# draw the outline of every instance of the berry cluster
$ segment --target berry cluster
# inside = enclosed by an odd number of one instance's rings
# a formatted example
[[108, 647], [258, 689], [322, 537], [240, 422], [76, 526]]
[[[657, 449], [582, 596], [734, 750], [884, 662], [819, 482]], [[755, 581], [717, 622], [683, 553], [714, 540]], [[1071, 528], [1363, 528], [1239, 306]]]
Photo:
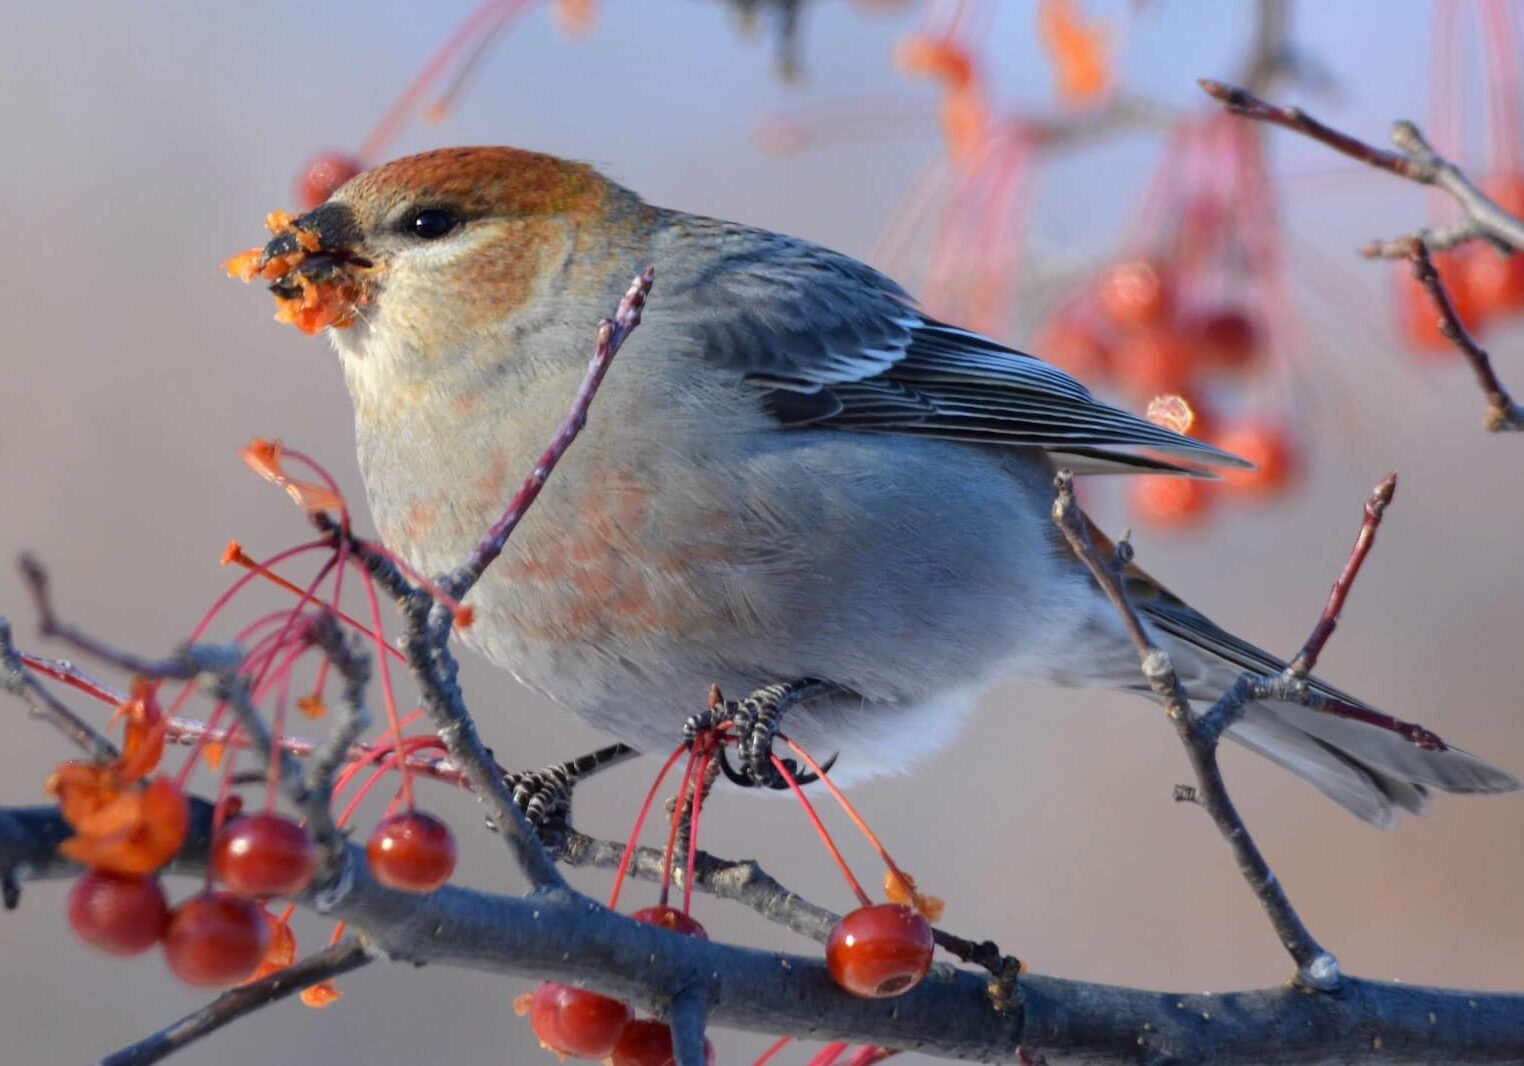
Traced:
[[[68, 896], [69, 921], [81, 940], [111, 955], [136, 955], [160, 944], [170, 971], [189, 985], [214, 988], [260, 978], [291, 964], [297, 949], [289, 924], [294, 905], [277, 915], [268, 910], [271, 899], [295, 899], [307, 892], [325, 857], [305, 823], [278, 812], [280, 759], [270, 759], [263, 808], [249, 813], [233, 787], [237, 757], [251, 742], [220, 700], [202, 722], [180, 715], [199, 690], [189, 681], [168, 697], [169, 681], [139, 677], [124, 698], [63, 663], [24, 656], [25, 666], [116, 707], [115, 720], [124, 723], [121, 753], [113, 759], [62, 764], [47, 785], [74, 833], [59, 850], [87, 868]], [[434, 734], [404, 735], [422, 710], [401, 716], [391, 684], [388, 661], [401, 655], [386, 641], [376, 589], [353, 548], [347, 509], [331, 477], [307, 457], [262, 440], [244, 450], [245, 461], [311, 513], [322, 512], [335, 533], [258, 563], [232, 543], [222, 561], [247, 569], [196, 625], [187, 643], [198, 643], [221, 614], [255, 579], [263, 579], [297, 596], [296, 607], [267, 614], [235, 634], [247, 651], [235, 672], [256, 708], [269, 710], [271, 742], [284, 751], [307, 753], [312, 745], [285, 732], [290, 707], [313, 720], [325, 715], [331, 660], [323, 656], [313, 667], [311, 687], [293, 701], [296, 674], [319, 647], [314, 626], [335, 619], [375, 643], [389, 730], [379, 742], [355, 744], [334, 781], [333, 800], [360, 781], [336, 821], [341, 828], [353, 821], [362, 800], [386, 777], [396, 773], [401, 787], [368, 838], [365, 852], [372, 877], [389, 889], [429, 893], [448, 881], [456, 863], [456, 844], [449, 826], [413, 806], [412, 775], [421, 773], [458, 783], [458, 773], [429, 756], [443, 746]], [[206, 881], [200, 892], [171, 908], [158, 874], [180, 850], [191, 822], [185, 786], [195, 767], [204, 764], [220, 773]], [[368, 626], [345, 613], [340, 605], [345, 574], [357, 574], [371, 615]], [[316, 576], [302, 587], [278, 575], [274, 567], [313, 553], [323, 557]], [[174, 778], [156, 774], [170, 741], [192, 749]], [[303, 994], [309, 1005], [322, 1005], [338, 997], [330, 984]], [[293, 462], [315, 472], [316, 481], [291, 477], [284, 467]], [[458, 624], [470, 624], [469, 611], [451, 602]], [[393, 558], [422, 588], [438, 591]]]
[[[1487, 156], [1479, 186], [1497, 204], [1516, 218], [1524, 218], [1524, 118], [1520, 64], [1520, 14], [1516, 5], [1493, 3], [1478, 5], [1482, 43], [1480, 62], [1473, 63], [1464, 53], [1460, 32], [1464, 5], [1452, 3], [1437, 5], [1432, 96], [1435, 112], [1430, 131], [1438, 149], [1453, 161], [1467, 156], [1462, 118], [1470, 110], [1458, 106], [1465, 87], [1462, 76], [1474, 70], [1479, 74], [1483, 89]], [[1433, 253], [1432, 258], [1461, 322], [1474, 334], [1518, 317], [1524, 310], [1524, 255], [1506, 253], [1482, 241], [1472, 241], [1453, 249]], [[1447, 361], [1460, 359], [1455, 345], [1443, 335], [1432, 299], [1404, 262], [1394, 264], [1394, 306], [1399, 334], [1417, 355]], [[1454, 221], [1453, 203], [1439, 196], [1431, 199], [1431, 223], [1435, 229]]]
[[1191, 478], [1153, 476], [1131, 479], [1129, 502], [1138, 518], [1168, 528], [1198, 523], [1224, 495], [1260, 499], [1286, 490], [1299, 470], [1300, 455], [1284, 404], [1285, 359], [1278, 358], [1272, 326], [1287, 323], [1273, 198], [1260, 149], [1259, 130], [1230, 116], [1214, 115], [1176, 129], [1164, 161], [1143, 201], [1135, 244], [1142, 252], [1121, 258], [1074, 288], [1061, 300], [1033, 345], [1035, 352], [1090, 384], [1108, 385], [1158, 421], [1255, 462], [1256, 470], [1228, 472], [1222, 485]]
[[[875, 904], [864, 891], [802, 789], [792, 761], [771, 756], [771, 764], [795, 796], [861, 906], [843, 917], [831, 931], [826, 947], [827, 969], [843, 991], [862, 998], [886, 998], [903, 994], [918, 985], [929, 971], [935, 945], [930, 921], [941, 915], [941, 901], [917, 892], [914, 880], [896, 865], [881, 842], [814, 759], [791, 739], [778, 736], [824, 785], [886, 864], [885, 891], [890, 901]], [[686, 758], [662, 855], [662, 874], [658, 904], [631, 913], [631, 918], [678, 935], [707, 939], [705, 928], [690, 915], [703, 805], [719, 770], [724, 748], [740, 743], [735, 723], [727, 719], [698, 733], [693, 742], [678, 746], [665, 761], [640, 806], [618, 867], [609, 905], [616, 910], [645, 822], [666, 779], [680, 760]], [[541, 1046], [561, 1057], [607, 1061], [616, 1066], [672, 1066], [674, 1060], [671, 1029], [658, 1019], [637, 1019], [627, 1004], [594, 991], [548, 982], [515, 1003], [518, 1013], [527, 1015]], [[686, 864], [680, 908], [669, 904], [678, 862]], [[717, 690], [711, 693], [710, 715], [722, 718], [724, 701]], [[852, 1061], [875, 1062], [886, 1052], [866, 1047]], [[758, 1062], [766, 1062], [790, 1041], [785, 1037]], [[845, 1049], [845, 1045], [829, 1045], [831, 1062]], [[706, 1043], [706, 1059], [713, 1061], [713, 1049]]]

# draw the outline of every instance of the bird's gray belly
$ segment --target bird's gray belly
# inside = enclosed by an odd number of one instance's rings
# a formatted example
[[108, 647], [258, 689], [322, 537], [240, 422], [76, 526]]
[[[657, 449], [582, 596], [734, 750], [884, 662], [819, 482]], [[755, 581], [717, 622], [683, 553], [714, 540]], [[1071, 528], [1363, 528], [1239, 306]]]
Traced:
[[1047, 516], [1050, 468], [1035, 454], [834, 431], [773, 432], [721, 444], [690, 462], [621, 463], [588, 448], [576, 468], [562, 468], [473, 598], [479, 617], [462, 639], [553, 700], [620, 738], [646, 750], [669, 747], [715, 683], [732, 699], [768, 683], [814, 677], [841, 686], [846, 694], [791, 713], [791, 730], [820, 748], [841, 749], [879, 727], [904, 728], [906, 713], [943, 704], [950, 694], [970, 693], [1000, 677], [1040, 677], [1048, 652], [1070, 640], [1081, 623], [1072, 567], [1063, 565]]

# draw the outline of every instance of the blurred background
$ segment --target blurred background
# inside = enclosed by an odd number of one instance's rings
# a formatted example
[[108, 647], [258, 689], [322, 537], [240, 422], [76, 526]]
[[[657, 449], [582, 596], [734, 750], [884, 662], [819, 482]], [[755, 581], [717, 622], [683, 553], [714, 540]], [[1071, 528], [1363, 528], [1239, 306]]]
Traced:
[[[1457, 360], [1423, 352], [1390, 267], [1357, 258], [1358, 245], [1443, 216], [1423, 193], [1284, 133], [1244, 136], [1214, 124], [1193, 79], [1241, 74], [1257, 17], [1250, 1], [975, 5], [954, 25], [952, 5], [826, 0], [801, 5], [791, 44], [772, 4], [754, 4], [752, 33], [733, 4], [695, 0], [611, 0], [557, 12], [536, 1], [497, 31], [441, 122], [410, 118], [377, 157], [455, 143], [510, 143], [588, 160], [653, 201], [800, 234], [890, 268], [944, 312], [1055, 357], [1140, 411], [1153, 390], [1183, 395], [1202, 433], [1255, 429], [1279, 473], [1267, 482], [1160, 500], [1092, 482], [1088, 501], [1112, 530], [1133, 523], [1141, 563], [1222, 624], [1283, 654], [1299, 646], [1346, 552], [1371, 484], [1395, 468], [1401, 490], [1321, 671], [1342, 687], [1517, 771], [1523, 770], [1519, 442], [1480, 431], [1481, 398]], [[322, 459], [358, 502], [348, 400], [327, 345], [271, 323], [267, 298], [224, 279], [218, 261], [263, 239], [263, 213], [295, 205], [297, 176], [320, 151], [358, 152], [389, 104], [472, 9], [466, 2], [322, 4], [12, 4], [0, 42], [0, 241], [0, 560], [31, 548], [52, 567], [60, 607], [99, 634], [145, 653], [171, 648], [231, 578], [216, 562], [230, 536], [263, 555], [305, 537], [301, 516], [239, 463], [236, 450], [254, 435], [279, 437]], [[1045, 974], [1158, 988], [1219, 991], [1281, 982], [1289, 964], [1205, 815], [1170, 798], [1189, 772], [1176, 737], [1155, 709], [1131, 696], [999, 688], [957, 744], [916, 775], [859, 788], [861, 808], [926, 890], [946, 897], [949, 929], [997, 942]], [[1237, 750], [1224, 752], [1230, 782], [1246, 818], [1305, 918], [1350, 973], [1495, 990], [1524, 988], [1524, 797], [1438, 798], [1430, 815], [1382, 833], [1357, 822], [1299, 782]], [[1518, 160], [1517, 89], [1471, 41], [1488, 4], [1462, 4], [1458, 35], [1422, 0], [1294, 5], [1288, 30], [1300, 62], [1271, 92], [1376, 142], [1394, 117], [1432, 118], [1477, 173], [1503, 174]], [[343, 1001], [321, 1012], [287, 1001], [195, 1045], [186, 1062], [547, 1062], [510, 1004], [529, 983], [442, 969], [376, 966], [342, 979]], [[69, 934], [62, 883], [27, 887], [20, 910], [0, 917], [0, 1015], [7, 1063], [84, 1062], [142, 1036], [205, 1001], [170, 978], [156, 953], [126, 962], [96, 957]], [[755, 855], [787, 884], [840, 911], [852, 903], [794, 806], [719, 790], [704, 819], [705, 845], [721, 855]], [[485, 736], [505, 764], [537, 767], [606, 742], [468, 655], [464, 679]], [[39, 803], [46, 769], [70, 754], [60, 739], [5, 702], [12, 721], [0, 750], [0, 803]], [[458, 882], [513, 891], [519, 880], [467, 797], [424, 785], [463, 838]], [[619, 838], [656, 765], [647, 758], [579, 791], [578, 827]], [[703, 898], [695, 911], [714, 936], [811, 953], [813, 945]], [[1162, 272], [1178, 301], [1166, 320], [1135, 321], [1112, 288]], [[1524, 389], [1504, 297], [1479, 308], [1504, 377]], [[32, 648], [32, 611], [8, 564], [0, 570], [0, 608]], [[717, 1031], [720, 1062], [751, 1062], [768, 1039]], [[329, 930], [303, 915], [295, 926], [305, 951]], [[1200, 337], [1223, 342], [1211, 367], [1193, 364]], [[1118, 92], [1150, 101], [1114, 124]], [[594, 871], [575, 880], [602, 896], [609, 876]], [[654, 887], [636, 885], [629, 905], [654, 902]]]

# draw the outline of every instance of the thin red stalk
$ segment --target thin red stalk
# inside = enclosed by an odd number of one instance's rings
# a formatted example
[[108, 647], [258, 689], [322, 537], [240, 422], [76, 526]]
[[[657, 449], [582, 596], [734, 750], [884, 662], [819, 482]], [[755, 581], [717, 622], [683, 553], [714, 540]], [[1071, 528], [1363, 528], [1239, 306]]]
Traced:
[[699, 762], [694, 790], [690, 829], [685, 866], [684, 888], [682, 910], [684, 914], [690, 914], [695, 872], [696, 858], [699, 847], [699, 834], [701, 813], [705, 790], [704, 784], [714, 756], [712, 750], [706, 749]]
[[[327, 604], [338, 620], [349, 626], [368, 638], [374, 639], [374, 634], [369, 627], [352, 616], [341, 610], [338, 606], [343, 570], [343, 561], [348, 555], [348, 544], [341, 541], [337, 565], [338, 575], [335, 580], [335, 593]], [[301, 588], [269, 569], [277, 559], [273, 559], [263, 564], [254, 563], [259, 573], [276, 586], [300, 596], [302, 592]], [[398, 650], [387, 645], [387, 651], [400, 662], [405, 662], [405, 656]], [[248, 563], [234, 559], [240, 566], [255, 562], [249, 559]]]
[[126, 702], [128, 696], [93, 680], [65, 661], [47, 659], [25, 653], [20, 653], [21, 663], [30, 670], [65, 684], [101, 702], [116, 706]]
[[663, 908], [668, 905], [678, 829], [682, 821], [683, 807], [687, 797], [697, 758], [696, 752], [690, 750], [689, 755], [679, 787], [670, 823], [663, 859], [663, 869], [658, 902]]
[[[341, 813], [337, 821], [338, 826], [344, 826], [348, 823], [361, 803], [369, 793], [385, 776], [389, 772], [405, 764], [406, 756], [423, 747], [435, 747], [444, 751], [444, 744], [436, 737], [409, 738], [422, 743], [415, 744], [412, 749], [405, 749], [402, 754], [390, 753], [380, 765], [371, 772]], [[387, 810], [388, 815], [393, 812], [395, 804]], [[398, 798], [403, 798], [399, 789]], [[410, 799], [407, 804], [411, 807]]]
[[500, 13], [499, 20], [483, 31], [469, 53], [457, 67], [454, 77], [427, 110], [427, 116], [433, 120], [440, 120], [448, 114], [485, 57], [490, 51], [511, 20], [524, 8], [521, 2]]
[[[278, 646], [310, 600], [317, 587], [333, 566], [331, 558], [322, 566], [297, 605], [286, 617], [286, 621], [279, 633], [261, 643], [275, 642], [274, 646]], [[204, 736], [195, 745], [176, 779], [177, 786], [183, 788], [205, 742]], [[174, 714], [181, 706], [192, 690], [188, 683], [166, 713]], [[256, 692], [270, 666], [267, 659], [264, 669], [255, 676], [251, 684]], [[220, 704], [208, 720], [209, 727], [214, 727], [225, 705]], [[262, 620], [245, 629], [245, 633], [262, 624]], [[247, 658], [241, 669], [247, 671], [250, 665]], [[384, 668], [385, 659], [383, 655], [382, 660]]]
[[679, 745], [664, 763], [638, 811], [637, 816], [623, 852], [616, 873], [609, 903], [610, 910], [617, 910], [619, 898], [641, 831], [663, 782], [674, 765], [687, 749], [685, 745]]
[[853, 892], [863, 906], [869, 906], [872, 902], [852, 872], [812, 805], [799, 786], [794, 776], [780, 758], [774, 755], [771, 759], [772, 765], [782, 776], [803, 808], [807, 817]]
[[[384, 650], [387, 645], [384, 640], [378, 596], [373, 583], [367, 573], [362, 583], [365, 590], [374, 632], [383, 701], [395, 745], [400, 749], [403, 737], [390, 677], [389, 663]], [[405, 763], [399, 767], [401, 779], [400, 793], [409, 809], [414, 805], [410, 770]]]
[[825, 771], [810, 754], [790, 738], [781, 736], [788, 747], [796, 753], [819, 779], [849, 818], [863, 835], [888, 868], [901, 878], [909, 880], [897, 865], [880, 839], [836, 785], [831, 780]]
[[[382, 742], [351, 762], [338, 776], [333, 786], [332, 795], [336, 797], [343, 792], [353, 778], [364, 768], [395, 753], [398, 749], [391, 742]], [[411, 754], [410, 744], [422, 741], [434, 741], [442, 744], [435, 735], [429, 734], [421, 737], [410, 737], [405, 740], [402, 749], [405, 754]], [[408, 720], [404, 718], [404, 729]], [[417, 746], [433, 746], [421, 744]]]
[[775, 1057], [793, 1041], [793, 1036], [783, 1036], [767, 1048], [752, 1066], [764, 1066]]
[[1509, 4], [1495, 0], [1486, 0], [1482, 13], [1488, 60], [1484, 72], [1490, 97], [1489, 136], [1492, 153], [1489, 164], [1512, 175], [1520, 171], [1520, 145], [1521, 127], [1518, 96], [1520, 89], [1518, 63], [1517, 25]]
[[849, 1044], [838, 1042], [828, 1044], [809, 1060], [808, 1066], [833, 1066], [844, 1052], [848, 1049]]
[[[393, 103], [361, 146], [358, 155], [361, 160], [371, 163], [397, 131], [406, 117], [459, 52], [499, 14], [497, 10], [502, 4], [502, 0], [486, 0], [451, 34]], [[512, 0], [519, 4], [523, 0]]]
[[349, 513], [342, 493], [336, 481], [324, 467], [305, 453], [280, 444], [278, 448], [280, 457], [291, 459], [304, 466], [321, 480], [325, 488], [335, 497], [341, 501], [341, 523], [347, 531], [349, 523]]
[[[192, 644], [198, 641], [215, 617], [238, 593], [258, 576], [257, 572], [252, 570], [238, 578], [213, 604], [193, 629], [187, 641]], [[319, 540], [284, 550], [259, 565], [261, 569], [266, 570], [276, 564], [299, 554], [316, 549], [330, 547], [326, 541]]]

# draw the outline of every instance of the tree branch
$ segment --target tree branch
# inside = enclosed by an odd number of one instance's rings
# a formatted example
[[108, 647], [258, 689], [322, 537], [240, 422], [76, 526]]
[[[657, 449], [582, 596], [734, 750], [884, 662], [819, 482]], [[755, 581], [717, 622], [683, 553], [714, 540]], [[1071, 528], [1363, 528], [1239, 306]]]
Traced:
[[[609, 911], [572, 892], [546, 892], [524, 899], [450, 887], [422, 896], [391, 892], [370, 879], [356, 855], [356, 883], [329, 915], [349, 921], [389, 958], [582, 984], [659, 1013], [686, 989], [700, 988], [708, 998], [712, 1024], [770, 1033], [811, 1033], [823, 1039], [921, 1051], [939, 1057], [1010, 1062], [1020, 1045], [1091, 1062], [1224, 1063], [1391, 1061], [1508, 1062], [1524, 1061], [1524, 996], [1447, 990], [1345, 978], [1333, 994], [1312, 995], [1294, 986], [1219, 995], [1162, 993], [1024, 974], [1011, 1013], [994, 1011], [981, 976], [938, 965], [918, 989], [891, 1001], [858, 1000], [837, 990], [819, 958], [755, 951], [673, 935]], [[69, 831], [54, 807], [0, 809], [0, 871], [13, 870], [30, 879], [71, 877], [76, 869], [54, 850]], [[193, 876], [205, 870], [208, 839], [195, 833], [173, 869]]]
[[1458, 203], [1465, 215], [1465, 222], [1443, 232], [1439, 243], [1426, 230], [1393, 241], [1371, 242], [1362, 253], [1372, 257], [1399, 258], [1408, 254], [1406, 242], [1413, 236], [1420, 236], [1432, 247], [1448, 247], [1470, 239], [1485, 238], [1505, 248], [1524, 250], [1524, 222], [1512, 216], [1469, 180], [1461, 169], [1435, 152], [1412, 122], [1404, 120], [1394, 123], [1390, 137], [1400, 151], [1382, 150], [1325, 124], [1298, 108], [1270, 104], [1244, 88], [1210, 79], [1199, 79], [1198, 84], [1230, 112], [1251, 120], [1280, 126], [1306, 136], [1360, 162], [1417, 183], [1442, 189]]
[[246, 1015], [314, 985], [360, 968], [373, 960], [359, 938], [349, 937], [260, 980], [231, 989], [203, 1007], [146, 1038], [105, 1057], [100, 1066], [142, 1066], [161, 1061], [192, 1043]]
[[1490, 357], [1464, 326], [1432, 261], [1425, 240], [1420, 237], [1406, 238], [1405, 255], [1411, 260], [1414, 276], [1425, 289], [1433, 302], [1440, 317], [1440, 331], [1465, 357], [1473, 371], [1487, 404], [1483, 421], [1484, 426], [1489, 432], [1524, 431], [1524, 409], [1515, 403], [1494, 370]]
[[1088, 524], [1075, 499], [1071, 473], [1062, 470], [1055, 480], [1054, 521], [1119, 613], [1139, 653], [1142, 672], [1159, 698], [1185, 747], [1197, 780], [1197, 795], [1231, 849], [1243, 877], [1262, 904], [1280, 940], [1297, 965], [1297, 982], [1304, 987], [1326, 991], [1340, 986], [1338, 961], [1317, 942], [1300, 918], [1231, 801], [1215, 754], [1221, 734], [1259, 694], [1255, 675], [1244, 674], [1206, 715], [1195, 715], [1167, 653], [1153, 643], [1127, 596], [1122, 571], [1132, 554], [1124, 541], [1112, 559], [1103, 558], [1091, 539]]

